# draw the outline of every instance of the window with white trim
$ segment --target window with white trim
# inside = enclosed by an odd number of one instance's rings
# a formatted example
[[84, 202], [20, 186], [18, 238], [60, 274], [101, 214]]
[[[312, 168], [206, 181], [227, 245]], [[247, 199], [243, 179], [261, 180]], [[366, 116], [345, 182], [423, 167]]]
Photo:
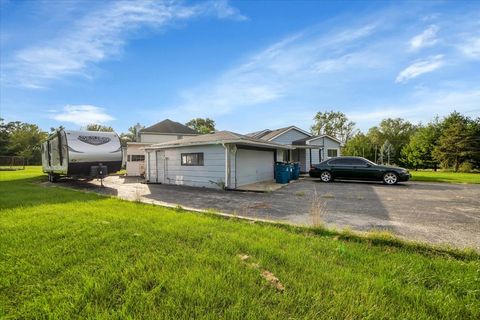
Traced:
[[204, 153], [182, 153], [181, 156], [181, 165], [184, 166], [203, 166], [204, 164]]
[[133, 162], [144, 161], [145, 159], [145, 155], [129, 155], [128, 157], [129, 159], [127, 160]]
[[330, 158], [337, 157], [338, 155], [338, 150], [336, 149], [327, 149], [327, 156]]

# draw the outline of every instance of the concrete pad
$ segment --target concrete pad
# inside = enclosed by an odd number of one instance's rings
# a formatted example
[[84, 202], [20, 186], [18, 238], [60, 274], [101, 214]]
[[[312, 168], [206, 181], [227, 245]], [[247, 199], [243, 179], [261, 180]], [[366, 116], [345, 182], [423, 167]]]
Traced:
[[281, 184], [277, 183], [273, 180], [268, 180], [270, 181], [264, 181], [246, 185], [241, 186], [237, 188], [236, 189], [236, 190], [243, 191], [264, 192], [273, 192], [289, 184]]

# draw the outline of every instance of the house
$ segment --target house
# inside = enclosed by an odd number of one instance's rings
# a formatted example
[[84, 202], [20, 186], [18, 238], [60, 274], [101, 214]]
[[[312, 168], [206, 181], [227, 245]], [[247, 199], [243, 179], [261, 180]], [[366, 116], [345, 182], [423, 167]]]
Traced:
[[276, 161], [293, 161], [300, 162], [301, 170], [303, 172], [309, 171], [311, 165], [335, 157], [340, 156], [340, 149], [342, 145], [341, 141], [333, 137], [326, 135], [314, 136], [308, 132], [295, 126], [291, 126], [273, 130], [267, 129], [251, 133], [246, 135], [253, 138], [288, 146], [289, 149], [279, 150], [276, 156]]
[[166, 119], [142, 130], [139, 130], [137, 137], [137, 142], [127, 142], [126, 159], [126, 174], [129, 176], [139, 176], [144, 174], [145, 170], [145, 152], [144, 148], [156, 143], [160, 143], [182, 139], [183, 137], [194, 136], [198, 135], [199, 133], [183, 124]]
[[254, 138], [228, 131], [221, 131], [216, 133], [187, 137], [181, 139], [155, 144], [145, 147], [146, 155], [146, 181], [152, 183], [160, 183], [224, 189], [233, 189], [250, 184], [274, 179], [274, 165], [277, 153], [281, 153], [292, 148], [288, 145]]

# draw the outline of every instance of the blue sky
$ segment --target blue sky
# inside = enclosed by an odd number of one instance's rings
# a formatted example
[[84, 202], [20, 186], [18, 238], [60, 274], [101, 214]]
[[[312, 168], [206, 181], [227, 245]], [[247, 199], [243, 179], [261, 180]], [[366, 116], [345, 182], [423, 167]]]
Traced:
[[8, 121], [18, 120], [39, 124], [44, 130], [61, 125], [74, 130], [92, 122], [110, 125], [121, 133], [137, 122], [150, 125], [166, 118], [182, 122], [197, 117], [209, 117], [215, 120], [219, 129], [244, 133], [294, 124], [307, 130], [312, 124], [312, 118], [317, 111], [339, 110], [345, 113], [364, 131], [386, 117], [402, 117], [416, 123], [428, 121], [436, 115], [443, 116], [455, 109], [472, 117], [480, 117], [480, 1], [454, 2], [320, 1], [164, 1], [18, 1], [0, 0], [0, 116]]

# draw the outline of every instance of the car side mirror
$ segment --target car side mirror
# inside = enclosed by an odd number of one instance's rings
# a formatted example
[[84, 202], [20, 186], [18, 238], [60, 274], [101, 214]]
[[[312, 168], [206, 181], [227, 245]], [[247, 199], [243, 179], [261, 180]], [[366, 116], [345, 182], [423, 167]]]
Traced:
[[371, 164], [367, 163], [366, 166], [367, 167], [371, 167]]

